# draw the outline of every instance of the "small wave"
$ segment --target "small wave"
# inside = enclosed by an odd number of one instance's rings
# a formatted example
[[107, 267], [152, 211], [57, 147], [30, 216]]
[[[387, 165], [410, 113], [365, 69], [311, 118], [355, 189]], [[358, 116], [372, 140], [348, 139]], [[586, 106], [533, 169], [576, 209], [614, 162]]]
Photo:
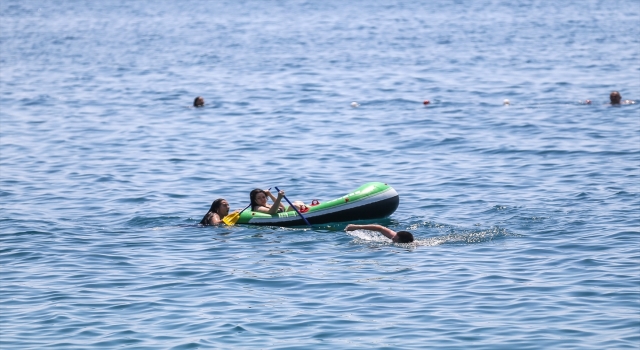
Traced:
[[472, 230], [460, 232], [455, 232], [445, 235], [431, 238], [428, 243], [437, 243], [433, 245], [448, 244], [470, 244], [483, 243], [505, 238], [511, 236], [518, 236], [517, 234], [509, 232], [507, 229], [496, 226], [486, 230], [477, 230], [479, 231]]
[[117, 199], [118, 202], [125, 203], [143, 203], [148, 201], [150, 200], [144, 197], [138, 197], [136, 198], [123, 198]]
[[141, 217], [137, 216], [129, 220], [125, 223], [126, 226], [135, 227], [150, 227], [167, 226], [168, 224], [175, 223], [176, 219], [177, 220], [183, 219], [179, 217], [167, 217], [163, 216], [157, 217]]

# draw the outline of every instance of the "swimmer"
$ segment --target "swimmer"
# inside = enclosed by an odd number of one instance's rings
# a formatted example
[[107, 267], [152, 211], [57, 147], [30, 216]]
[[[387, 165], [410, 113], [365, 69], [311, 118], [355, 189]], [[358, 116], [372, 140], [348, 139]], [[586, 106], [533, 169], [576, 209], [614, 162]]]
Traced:
[[193, 103], [193, 107], [203, 107], [204, 105], [204, 99], [200, 96], [199, 96], [195, 98]]
[[610, 95], [610, 101], [612, 105], [616, 105], [620, 104], [621, 100], [621, 96], [619, 92], [617, 91], [612, 91]]
[[366, 230], [378, 232], [382, 234], [396, 243], [410, 243], [414, 241], [414, 237], [410, 232], [406, 231], [399, 231], [397, 232], [383, 226], [375, 224], [362, 225], [348, 224], [344, 231]]
[[[199, 225], [208, 226], [213, 225], [217, 225], [223, 222], [223, 218], [229, 214], [229, 202], [222, 198], [214, 200], [208, 212], [204, 216]], [[234, 212], [238, 212], [237, 210]]]
[[611, 105], [630, 104], [635, 104], [635, 101], [631, 100], [627, 100], [621, 101], [621, 96], [619, 92], [617, 91], [612, 91], [610, 95], [610, 101]]
[[503, 105], [507, 106], [510, 105], [510, 101], [508, 99], [504, 99], [503, 104]]

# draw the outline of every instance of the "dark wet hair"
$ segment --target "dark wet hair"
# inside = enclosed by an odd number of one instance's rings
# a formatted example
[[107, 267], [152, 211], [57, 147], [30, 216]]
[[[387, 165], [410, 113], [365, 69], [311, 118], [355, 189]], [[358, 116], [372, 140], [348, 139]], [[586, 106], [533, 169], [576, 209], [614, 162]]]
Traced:
[[621, 98], [621, 96], [619, 92], [617, 91], [612, 91], [610, 95], [610, 100], [611, 104], [620, 104]]
[[214, 200], [209, 210], [204, 216], [201, 221], [200, 224], [205, 226], [209, 225], [209, 219], [212, 214], [217, 213], [224, 200], [224, 198], [219, 198], [215, 200]]
[[410, 243], [414, 241], [414, 237], [413, 236], [410, 232], [406, 231], [398, 231], [396, 234], [398, 238], [398, 243]]
[[255, 206], [260, 206], [260, 205], [256, 203], [255, 199], [258, 193], [263, 193], [266, 197], [266, 193], [264, 190], [257, 188], [250, 192], [250, 196], [251, 208], [253, 211]]
[[[197, 96], [194, 100], [193, 105], [195, 107], [202, 107], [204, 104], [204, 100], [201, 96]], [[202, 99], [202, 103], [198, 103], [200, 99], [201, 101]]]

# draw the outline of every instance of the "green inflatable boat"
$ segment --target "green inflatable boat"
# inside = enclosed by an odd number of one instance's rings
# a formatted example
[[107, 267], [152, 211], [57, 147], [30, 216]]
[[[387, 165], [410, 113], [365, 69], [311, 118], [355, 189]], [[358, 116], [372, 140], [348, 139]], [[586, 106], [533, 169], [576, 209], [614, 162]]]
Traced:
[[394, 213], [399, 204], [399, 195], [391, 186], [380, 182], [371, 182], [363, 185], [352, 192], [341, 197], [314, 205], [310, 205], [308, 211], [302, 214], [307, 222], [295, 210], [272, 215], [246, 210], [241, 214], [237, 224], [284, 226], [304, 226], [308, 223], [312, 225], [317, 224], [324, 224], [334, 222], [348, 222], [362, 220], [378, 219], [387, 217]]

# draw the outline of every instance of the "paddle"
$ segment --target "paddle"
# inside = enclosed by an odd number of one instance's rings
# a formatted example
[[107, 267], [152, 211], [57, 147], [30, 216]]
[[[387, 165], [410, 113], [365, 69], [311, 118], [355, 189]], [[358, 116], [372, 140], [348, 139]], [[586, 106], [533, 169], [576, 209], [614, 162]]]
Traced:
[[235, 224], [239, 219], [242, 212], [251, 206], [251, 204], [247, 205], [242, 211], [238, 212], [235, 212], [229, 215], [225, 216], [222, 220], [226, 225], [231, 226], [235, 225]]
[[[309, 222], [302, 214], [297, 208], [297, 207], [292, 204], [286, 196], [284, 196], [284, 198], [289, 204], [302, 218], [308, 226], [312, 226], [311, 225]], [[280, 191], [277, 186], [275, 188], [278, 192]]]

